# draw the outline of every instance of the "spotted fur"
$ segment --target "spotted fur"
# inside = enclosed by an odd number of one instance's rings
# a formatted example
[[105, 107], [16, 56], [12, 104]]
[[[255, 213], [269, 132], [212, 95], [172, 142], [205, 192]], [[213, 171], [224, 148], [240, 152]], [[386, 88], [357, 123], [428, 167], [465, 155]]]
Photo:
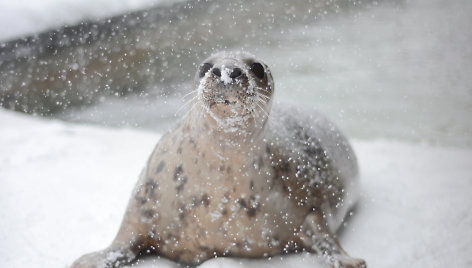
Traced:
[[[111, 246], [103, 251], [86, 255], [74, 263], [73, 267], [90, 267], [103, 256], [118, 256], [122, 253], [128, 253], [126, 261], [116, 261], [107, 267], [129, 262], [146, 250], [185, 264], [197, 265], [206, 260], [218, 256], [264, 257], [285, 253], [307, 251], [326, 257], [327, 262], [338, 267], [366, 267], [362, 260], [349, 257], [340, 247], [333, 234], [340, 225], [344, 216], [354, 203], [357, 196], [358, 171], [355, 156], [348, 143], [339, 131], [321, 115], [315, 112], [306, 112], [296, 108], [271, 110], [274, 88], [272, 76], [266, 64], [246, 53], [229, 53], [225, 52], [209, 57], [197, 73], [193, 102], [188, 115], [167, 134], [162, 137], [152, 154], [137, 184], [117, 236]], [[252, 69], [256, 62], [257, 66], [255, 74]], [[261, 65], [264, 72], [261, 77]]]

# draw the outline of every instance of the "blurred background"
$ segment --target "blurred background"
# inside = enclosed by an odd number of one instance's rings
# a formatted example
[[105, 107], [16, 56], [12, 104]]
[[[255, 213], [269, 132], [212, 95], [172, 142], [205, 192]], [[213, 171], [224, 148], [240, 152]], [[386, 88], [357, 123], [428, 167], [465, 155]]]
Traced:
[[472, 0], [386, 0], [382, 1], [330, 0], [255, 1], [229, 0], [214, 1], [140, 0], [109, 1], [101, 0], [68, 0], [12, 1], [0, 0], [0, 104], [3, 108], [33, 115], [89, 124], [146, 129], [162, 133], [184, 113], [174, 114], [187, 101], [183, 96], [192, 89], [194, 73], [203, 59], [220, 50], [246, 50], [260, 57], [270, 66], [275, 80], [276, 100], [287, 100], [308, 107], [316, 107], [337, 123], [349, 137], [363, 139], [392, 139], [468, 148], [472, 147], [472, 33]]

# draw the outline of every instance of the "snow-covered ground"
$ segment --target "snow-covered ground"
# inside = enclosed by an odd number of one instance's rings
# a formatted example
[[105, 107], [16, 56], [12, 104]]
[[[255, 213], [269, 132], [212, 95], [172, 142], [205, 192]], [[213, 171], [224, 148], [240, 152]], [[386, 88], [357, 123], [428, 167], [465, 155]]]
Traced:
[[[0, 26], [0, 41], [4, 41], [17, 38], [67, 25], [72, 25], [88, 19], [93, 20], [120, 14], [135, 10], [151, 7], [157, 5], [172, 3], [179, 0], [122, 0], [118, 1], [96, 0], [42, 0], [38, 1], [24, 0], [18, 0], [14, 1], [6, 0], [0, 0]], [[8, 27], [3, 26], [8, 25]]]
[[[126, 129], [111, 129], [66, 123], [30, 117], [0, 109], [0, 267], [66, 267], [82, 254], [105, 247], [113, 238], [118, 228], [129, 196], [139, 173], [160, 135], [143, 131]], [[362, 175], [362, 199], [341, 235], [341, 244], [354, 256], [365, 258], [371, 267], [472, 267], [472, 216], [470, 212], [472, 183], [472, 150], [389, 141], [357, 141], [353, 143], [359, 159]], [[204, 263], [201, 267], [318, 267], [316, 258], [305, 254], [275, 257], [270, 260], [247, 260], [220, 258]], [[149, 258], [136, 267], [176, 267], [171, 261]]]

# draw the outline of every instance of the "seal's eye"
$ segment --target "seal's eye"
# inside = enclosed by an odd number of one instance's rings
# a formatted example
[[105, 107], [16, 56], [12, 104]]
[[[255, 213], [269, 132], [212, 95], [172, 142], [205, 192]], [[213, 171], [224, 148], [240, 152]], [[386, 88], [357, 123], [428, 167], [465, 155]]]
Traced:
[[261, 63], [253, 62], [251, 66], [251, 70], [257, 77], [261, 79], [264, 78], [264, 72], [265, 74], [264, 68]]
[[200, 78], [204, 77], [207, 72], [213, 67], [213, 65], [209, 63], [205, 63], [203, 64], [202, 64], [200, 68], [200, 72], [199, 74]]

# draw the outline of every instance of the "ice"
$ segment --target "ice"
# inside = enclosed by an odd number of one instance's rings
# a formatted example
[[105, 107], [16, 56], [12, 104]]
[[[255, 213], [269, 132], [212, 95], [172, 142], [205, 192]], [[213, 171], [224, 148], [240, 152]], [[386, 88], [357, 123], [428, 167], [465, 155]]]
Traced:
[[[36, 267], [65, 267], [83, 254], [106, 247], [112, 240], [117, 231], [129, 197], [141, 170], [160, 135], [144, 131], [86, 126], [29, 117], [0, 109], [0, 203], [2, 219], [0, 223], [0, 262], [5, 267], [29, 267], [32, 263]], [[472, 150], [384, 140], [370, 141], [355, 140], [353, 144], [361, 165], [362, 197], [354, 214], [349, 220], [340, 234], [341, 243], [352, 256], [365, 258], [370, 267], [469, 267], [472, 258], [467, 249], [472, 247], [470, 203], [470, 192], [472, 188]], [[308, 254], [296, 254], [259, 260], [220, 258], [206, 262], [200, 267], [320, 267], [317, 258]], [[151, 257], [133, 267], [176, 267], [171, 261]]]

